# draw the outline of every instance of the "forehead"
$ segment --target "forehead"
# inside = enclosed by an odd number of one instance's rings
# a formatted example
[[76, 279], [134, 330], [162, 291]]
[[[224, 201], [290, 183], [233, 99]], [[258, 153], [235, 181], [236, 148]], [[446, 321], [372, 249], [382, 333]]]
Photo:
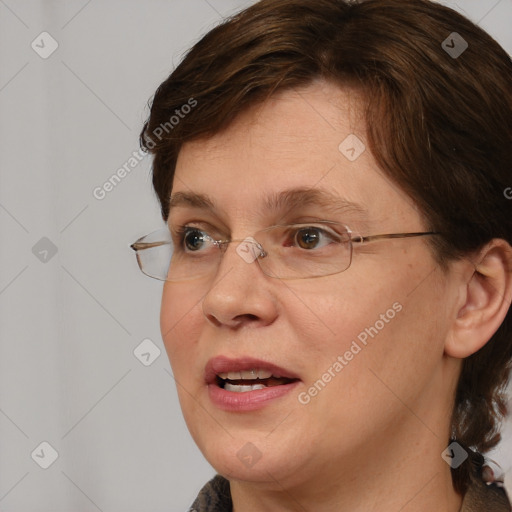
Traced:
[[288, 207], [321, 208], [328, 213], [349, 214], [360, 218], [401, 216], [411, 205], [409, 198], [383, 175], [370, 152], [365, 146], [365, 125], [362, 113], [361, 95], [352, 89], [343, 90], [325, 82], [316, 82], [305, 88], [281, 92], [264, 103], [255, 106], [239, 115], [228, 128], [212, 137], [185, 143], [178, 157], [171, 199], [171, 212], [187, 208], [216, 211], [231, 221], [242, 220], [255, 221], [265, 215]]

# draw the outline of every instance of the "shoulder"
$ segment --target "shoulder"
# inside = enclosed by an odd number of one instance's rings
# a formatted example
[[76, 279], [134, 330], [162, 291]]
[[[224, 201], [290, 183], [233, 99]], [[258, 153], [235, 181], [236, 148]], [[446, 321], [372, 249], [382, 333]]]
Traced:
[[232, 504], [230, 492], [229, 481], [221, 476], [217, 474], [213, 479], [208, 482], [201, 490], [199, 494], [189, 510], [189, 512], [232, 512]]
[[488, 484], [477, 478], [472, 478], [471, 483], [464, 497], [461, 512], [512, 512], [512, 507], [503, 488], [494, 483]]

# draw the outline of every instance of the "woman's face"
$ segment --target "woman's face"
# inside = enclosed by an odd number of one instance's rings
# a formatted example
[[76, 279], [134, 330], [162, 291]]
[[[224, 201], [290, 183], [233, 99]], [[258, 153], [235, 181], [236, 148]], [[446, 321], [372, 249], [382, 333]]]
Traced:
[[[306, 480], [324, 481], [335, 469], [341, 478], [344, 467], [352, 473], [381, 457], [388, 457], [401, 444], [437, 432], [444, 443], [454, 380], [443, 356], [443, 344], [456, 308], [450, 298], [450, 279], [436, 265], [423, 237], [376, 241], [354, 247], [351, 267], [331, 276], [296, 280], [282, 280], [266, 276], [256, 262], [247, 262], [237, 250], [238, 242], [230, 244], [216, 273], [198, 280], [164, 283], [160, 326], [177, 385], [183, 413], [194, 440], [217, 471], [236, 480], [297, 485]], [[168, 225], [211, 226], [221, 239], [245, 239], [266, 227], [277, 224], [330, 220], [347, 225], [353, 232], [364, 235], [426, 231], [424, 224], [412, 201], [380, 172], [369, 150], [359, 144], [366, 144], [357, 93], [318, 81], [305, 89], [280, 93], [265, 104], [244, 113], [225, 131], [209, 139], [185, 144], [179, 155], [172, 193], [206, 194], [213, 203], [214, 209], [184, 204], [172, 208]], [[266, 199], [294, 189], [328, 193], [338, 198], [337, 209], [305, 200], [276, 209], [265, 209]], [[286, 376], [291, 379], [264, 380], [263, 388], [250, 391], [237, 380], [252, 375], [237, 372], [262, 369], [259, 377]], [[215, 375], [231, 372], [232, 384], [221, 389]]]

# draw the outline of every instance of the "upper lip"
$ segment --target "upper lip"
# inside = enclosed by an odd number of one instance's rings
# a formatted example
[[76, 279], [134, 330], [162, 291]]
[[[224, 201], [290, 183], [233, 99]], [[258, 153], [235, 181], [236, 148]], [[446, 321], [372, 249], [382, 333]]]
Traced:
[[300, 379], [295, 373], [287, 369], [281, 367], [273, 363], [251, 357], [245, 357], [231, 358], [224, 356], [218, 356], [209, 360], [205, 368], [205, 380], [207, 384], [211, 384], [215, 382], [219, 373], [239, 372], [246, 370], [263, 370], [270, 371], [272, 375], [290, 379]]

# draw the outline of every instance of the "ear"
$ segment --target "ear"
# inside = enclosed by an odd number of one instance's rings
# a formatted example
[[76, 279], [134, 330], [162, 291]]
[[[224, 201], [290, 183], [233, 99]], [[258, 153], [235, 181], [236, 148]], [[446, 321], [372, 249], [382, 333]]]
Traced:
[[490, 339], [498, 329], [504, 320], [510, 308], [512, 300], [512, 247], [503, 239], [494, 239], [471, 258], [471, 263], [466, 262], [465, 269], [460, 280], [457, 284], [460, 294], [460, 303], [456, 309], [458, 315], [454, 319], [445, 344], [445, 353], [450, 356], [461, 359], [469, 356], [481, 349]]

